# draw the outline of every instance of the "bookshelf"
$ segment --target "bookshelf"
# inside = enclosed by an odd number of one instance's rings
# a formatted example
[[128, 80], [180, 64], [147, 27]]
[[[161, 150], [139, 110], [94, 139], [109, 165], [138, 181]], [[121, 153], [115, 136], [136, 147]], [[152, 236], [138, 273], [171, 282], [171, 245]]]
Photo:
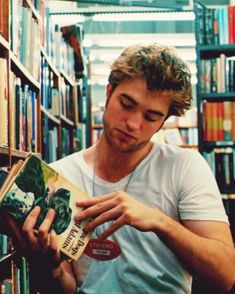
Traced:
[[196, 107], [192, 107], [191, 109], [186, 112], [184, 116], [180, 117], [175, 117], [173, 116], [167, 119], [162, 128], [163, 137], [163, 141], [169, 144], [172, 144], [177, 145], [184, 148], [190, 148], [197, 149], [198, 147], [198, 140], [197, 117], [197, 109]]
[[235, 59], [235, 5], [231, 5], [214, 8], [207, 7], [201, 1], [195, 1], [194, 7], [196, 16], [195, 24], [197, 61], [197, 66], [198, 70], [197, 75], [198, 82], [197, 86], [198, 126], [198, 132], [199, 150], [208, 162], [214, 174], [218, 184], [231, 225], [232, 233], [235, 241], [234, 202], [235, 204], [235, 100], [235, 81], [234, 77]]
[[[82, 45], [83, 35], [82, 27], [78, 25], [63, 27], [54, 24], [49, 11], [43, 0], [20, 0], [0, 0], [1, 9], [0, 14], [0, 124], [0, 169], [10, 170], [13, 164], [20, 159], [25, 159], [31, 151], [47, 162], [51, 162], [87, 146], [89, 142], [89, 115], [84, 116], [80, 109], [83, 97], [86, 112], [89, 106], [89, 89], [87, 81]], [[29, 281], [29, 273], [27, 264], [24, 259], [14, 253], [14, 249], [11, 245], [11, 240], [4, 235], [0, 233], [0, 272], [0, 293], [6, 293], [23, 294], [34, 293]]]

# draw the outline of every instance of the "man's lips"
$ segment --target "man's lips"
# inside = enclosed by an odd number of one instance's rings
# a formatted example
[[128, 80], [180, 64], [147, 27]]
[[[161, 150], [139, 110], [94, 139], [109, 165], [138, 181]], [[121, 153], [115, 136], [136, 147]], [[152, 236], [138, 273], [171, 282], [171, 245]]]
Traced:
[[119, 129], [117, 130], [118, 132], [119, 138], [122, 140], [126, 140], [124, 141], [128, 140], [128, 141], [132, 139], [135, 139], [135, 137], [126, 132]]

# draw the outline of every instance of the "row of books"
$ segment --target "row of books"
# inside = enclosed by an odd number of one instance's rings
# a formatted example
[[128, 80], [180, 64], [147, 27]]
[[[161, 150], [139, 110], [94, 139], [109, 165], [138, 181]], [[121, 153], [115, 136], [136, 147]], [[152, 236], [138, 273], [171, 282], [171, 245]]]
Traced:
[[41, 11], [44, 0], [31, 0], [32, 4], [39, 13]]
[[181, 146], [185, 147], [188, 146], [192, 146], [196, 148], [198, 144], [198, 132], [197, 128], [179, 128], [173, 127], [175, 128], [170, 128], [164, 129], [164, 128], [160, 130], [152, 136], [151, 140], [154, 142], [166, 143], [168, 144]]
[[[65, 26], [60, 28], [63, 37], [62, 41], [65, 40], [65, 44], [69, 44], [73, 49], [73, 53], [74, 55], [73, 57], [70, 51], [69, 51], [67, 46], [67, 50], [62, 50], [62, 54], [61, 59], [68, 58], [67, 60], [71, 60], [71, 64], [73, 71], [75, 68], [75, 79], [77, 79], [82, 78], [86, 73], [87, 75], [86, 68], [84, 65], [85, 56], [83, 50], [83, 29], [81, 25], [77, 24], [76, 25], [70, 26]], [[63, 41], [62, 43], [62, 49], [63, 47]], [[66, 65], [69, 66], [69, 64]]]
[[44, 38], [44, 46], [47, 54], [54, 65], [58, 70], [62, 70], [73, 80], [75, 80], [81, 76], [81, 72], [84, 69], [83, 64], [83, 54], [81, 32], [81, 28], [78, 26], [73, 26], [61, 27], [57, 24], [53, 22], [53, 18], [50, 13], [50, 10], [47, 6], [45, 9], [45, 29], [43, 34]]
[[204, 151], [203, 154], [204, 157], [208, 163], [214, 175], [221, 190], [224, 189], [234, 189], [235, 179], [235, 149], [231, 148], [224, 148], [216, 149], [216, 147], [213, 151], [209, 152]]
[[179, 128], [180, 136], [181, 136], [182, 144], [180, 145], [198, 145], [198, 128], [194, 127], [195, 128]]
[[59, 96], [58, 81], [58, 77], [53, 76], [56, 74], [51, 70], [51, 69], [49, 65], [44, 56], [42, 56], [41, 59], [41, 77], [40, 81], [41, 85], [40, 89], [41, 89], [40, 93], [40, 97], [41, 105], [42, 105], [53, 114], [55, 115], [59, 115]]
[[43, 113], [42, 116], [42, 155], [45, 161], [47, 162], [51, 162], [57, 160], [59, 157], [59, 152], [58, 148], [59, 144], [58, 138], [59, 130], [59, 125], [55, 126], [56, 125], [51, 125], [51, 122], [48, 116]]
[[73, 145], [74, 152], [79, 151], [82, 149], [86, 148], [87, 127], [85, 123], [80, 123], [76, 125], [76, 128], [74, 134], [74, 147]]
[[95, 111], [92, 112], [92, 121], [94, 125], [102, 125], [103, 123], [103, 109]]
[[197, 121], [197, 106], [196, 108], [193, 104], [192, 108], [187, 111], [186, 112], [183, 116], [179, 117], [173, 116], [169, 117], [164, 123], [164, 127], [166, 128], [171, 127], [177, 127], [181, 128], [190, 127], [197, 127], [198, 122]]
[[[77, 72], [79, 72], [80, 77], [83, 69], [82, 53], [82, 47], [80, 43], [82, 40], [80, 34], [81, 29], [77, 26], [73, 27], [73, 26], [62, 28], [53, 23], [52, 17], [50, 14], [50, 10], [46, 5], [44, 1], [40, 1], [40, 5], [37, 5], [40, 14], [36, 15], [33, 12], [30, 7], [26, 7], [22, 0], [11, 0], [10, 11], [11, 15], [10, 22], [10, 39], [11, 49], [21, 62], [29, 71], [36, 80], [39, 80], [40, 68], [40, 46], [43, 45], [47, 54], [52, 62], [59, 70], [64, 70], [74, 81], [78, 76]], [[72, 43], [67, 41], [68, 36], [65, 37], [68, 29], [71, 30], [75, 30], [75, 35]], [[3, 29], [3, 12], [1, 8], [0, 19], [0, 33]], [[79, 38], [79, 42], [75, 42], [76, 38]], [[76, 68], [78, 63], [80, 68]]]
[[35, 152], [37, 151], [37, 93], [26, 84], [18, 77], [11, 72], [10, 75], [10, 110], [11, 120], [10, 129], [11, 127], [10, 133], [11, 147], [22, 151]]
[[10, 39], [11, 49], [21, 62], [29, 71], [36, 80], [39, 80], [40, 66], [39, 60], [40, 58], [40, 42], [41, 44], [39, 19], [35, 18], [33, 14], [31, 8], [23, 6], [23, 1], [15, 0], [11, 0], [11, 7], [10, 5], [11, 12], [10, 35], [11, 41]]
[[6, 59], [2, 58], [0, 58], [0, 107], [0, 146], [8, 146], [8, 115], [7, 117], [8, 109], [8, 93], [7, 88], [8, 90], [7, 83], [7, 63]]
[[[12, 71], [10, 74], [10, 78], [9, 82], [10, 86], [10, 92], [8, 97], [7, 76], [7, 63], [6, 59], [0, 58], [0, 106], [1, 104], [0, 113], [0, 146], [9, 146], [8, 138], [10, 138], [11, 147], [18, 150], [27, 151], [36, 151], [37, 137], [37, 125], [36, 127], [37, 116], [36, 105], [37, 101], [36, 96], [36, 92], [30, 89], [29, 85], [23, 83], [20, 78], [15, 76]], [[10, 107], [11, 122], [9, 127], [8, 120], [8, 107]], [[8, 136], [8, 130], [10, 130], [10, 136]]]
[[73, 145], [71, 143], [72, 134], [70, 133], [74, 131], [72, 128], [72, 130], [64, 127], [62, 127], [61, 131], [61, 135], [62, 147], [61, 145], [62, 151], [62, 158], [71, 153], [71, 150]]
[[219, 58], [202, 59], [200, 64], [201, 76], [200, 83], [201, 81], [201, 93], [230, 92], [235, 92], [235, 56], [229, 57], [225, 56], [225, 54], [220, 54]]
[[42, 156], [46, 162], [51, 162], [56, 161], [59, 157], [59, 132], [61, 132], [61, 153], [63, 157], [71, 153], [71, 149], [73, 149], [73, 152], [78, 151], [86, 147], [86, 123], [80, 123], [74, 128], [59, 127], [58, 125], [53, 125], [53, 123], [47, 115], [42, 114]]
[[230, 44], [235, 44], [235, 5], [222, 6], [217, 8], [211, 8], [205, 7], [199, 4], [198, 11], [199, 33], [198, 40], [199, 38], [199, 45], [209, 45]]
[[72, 108], [73, 104], [71, 99], [73, 92], [73, 87], [70, 86], [62, 76], [61, 78], [61, 85], [60, 89], [61, 89], [60, 95], [61, 99], [61, 114], [70, 119], [72, 119]]
[[10, 250], [9, 240], [7, 236], [5, 234], [1, 234], [0, 232], [0, 257], [4, 256], [8, 254]]
[[212, 102], [204, 101], [203, 106], [203, 141], [234, 141], [235, 139], [235, 101], [228, 101]]
[[1, 280], [0, 285], [0, 293], [3, 294], [30, 294], [29, 272], [29, 270], [28, 266], [24, 257], [20, 258], [17, 259], [19, 260], [13, 260], [9, 261], [9, 266], [11, 270], [7, 273], [4, 273], [6, 277]]

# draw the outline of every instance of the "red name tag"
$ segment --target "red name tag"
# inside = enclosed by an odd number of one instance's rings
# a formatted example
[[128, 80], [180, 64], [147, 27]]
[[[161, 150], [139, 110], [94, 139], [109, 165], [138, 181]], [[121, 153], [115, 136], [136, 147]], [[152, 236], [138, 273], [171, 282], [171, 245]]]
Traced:
[[92, 258], [99, 260], [110, 260], [115, 258], [120, 255], [121, 251], [120, 247], [119, 246], [115, 241], [98, 239], [90, 239], [84, 251], [85, 254]]

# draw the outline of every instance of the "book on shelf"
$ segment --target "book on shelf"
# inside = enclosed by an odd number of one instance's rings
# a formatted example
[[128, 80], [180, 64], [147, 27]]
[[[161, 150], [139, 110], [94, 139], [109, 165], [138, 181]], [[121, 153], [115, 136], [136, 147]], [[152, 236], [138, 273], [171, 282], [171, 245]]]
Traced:
[[164, 129], [163, 131], [165, 139], [165, 141], [169, 144], [178, 145], [182, 145], [183, 143], [182, 138], [180, 132], [178, 128], [173, 128], [169, 129]]
[[74, 54], [74, 60], [75, 78], [77, 79], [81, 78], [83, 75], [84, 68], [83, 59], [83, 50], [82, 46], [83, 32], [82, 27], [78, 24], [76, 25], [65, 26], [61, 27], [61, 30], [63, 37], [66, 41], [73, 48]]
[[50, 208], [54, 209], [56, 213], [51, 229], [55, 231], [57, 235], [58, 245], [61, 251], [64, 256], [73, 260], [78, 260], [86, 246], [90, 238], [90, 233], [84, 232], [84, 227], [90, 220], [86, 220], [79, 222], [74, 222], [74, 215], [83, 209], [76, 207], [76, 201], [87, 199], [88, 195], [71, 183], [38, 157], [31, 154], [24, 160], [20, 160], [13, 166], [0, 191], [0, 203], [1, 208], [7, 210], [9, 214], [13, 217], [16, 223], [20, 228], [30, 211], [36, 206], [41, 206], [41, 212], [38, 218], [35, 228], [38, 228], [44, 219], [46, 214]]
[[1, 71], [0, 78], [0, 106], [1, 104], [0, 111], [0, 146], [8, 146], [8, 119], [7, 115], [8, 111], [8, 101], [7, 74], [7, 60], [3, 58], [0, 58], [0, 73]]
[[212, 45], [231, 44], [235, 44], [235, 32], [234, 28], [235, 20], [235, 5], [230, 5], [213, 8], [210, 8], [203, 5], [198, 1], [196, 3], [197, 12], [198, 30], [198, 41], [200, 45]]
[[208, 102], [204, 101], [203, 108], [203, 141], [233, 141], [235, 137], [235, 101], [230, 101]]
[[3, 8], [2, 10], [3, 6], [3, 3], [4, 5], [3, 0], [0, 0], [0, 8], [1, 6], [0, 15], [0, 33], [2, 34], [4, 30], [4, 25], [3, 18], [4, 20]]

